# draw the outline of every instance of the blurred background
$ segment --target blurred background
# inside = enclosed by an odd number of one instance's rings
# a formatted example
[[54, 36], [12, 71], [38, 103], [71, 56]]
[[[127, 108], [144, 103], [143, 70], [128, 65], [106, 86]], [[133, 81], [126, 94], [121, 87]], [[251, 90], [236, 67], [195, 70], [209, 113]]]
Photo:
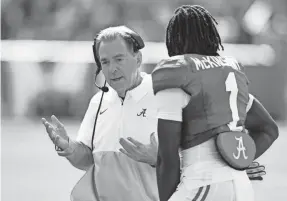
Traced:
[[[64, 123], [70, 136], [76, 137], [78, 128], [87, 108], [90, 98], [98, 91], [94, 86], [94, 74], [96, 67], [94, 63], [91, 46], [93, 38], [101, 29], [117, 25], [126, 25], [139, 33], [146, 42], [146, 46], [143, 50], [143, 61], [142, 70], [150, 73], [158, 61], [168, 56], [164, 44], [166, 25], [176, 7], [185, 4], [198, 4], [206, 7], [218, 22], [218, 29], [224, 43], [225, 49], [221, 54], [235, 56], [246, 68], [247, 76], [250, 81], [250, 90], [263, 104], [280, 125], [281, 135], [274, 145], [259, 161], [266, 164], [267, 174], [264, 181], [255, 183], [258, 201], [287, 200], [287, 184], [282, 179], [287, 177], [287, 162], [271, 156], [280, 154], [287, 141], [286, 133], [287, 87], [286, 83], [287, 73], [287, 0], [156, 0], [1, 0], [1, 162], [1, 197], [3, 201], [21, 200], [26, 201], [68, 201], [70, 192], [83, 173], [75, 169], [65, 160], [57, 156], [41, 122], [41, 117], [50, 117], [53, 113]], [[99, 84], [103, 81], [102, 77], [98, 80]]]

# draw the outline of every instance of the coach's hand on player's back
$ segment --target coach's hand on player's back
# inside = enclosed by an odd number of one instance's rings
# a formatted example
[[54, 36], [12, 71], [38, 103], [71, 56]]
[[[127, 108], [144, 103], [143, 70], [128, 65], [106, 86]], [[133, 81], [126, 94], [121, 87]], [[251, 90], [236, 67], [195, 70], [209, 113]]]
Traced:
[[50, 138], [54, 144], [62, 150], [64, 150], [68, 148], [69, 146], [69, 138], [65, 129], [64, 125], [53, 115], [51, 117], [52, 123], [48, 122], [45, 118], [42, 118], [42, 123], [43, 123]]
[[156, 140], [155, 133], [152, 133], [150, 136], [150, 144], [146, 144], [146, 145], [130, 137], [126, 139], [122, 138], [120, 140], [120, 144], [121, 144], [123, 148], [120, 149], [121, 152], [134, 160], [140, 162], [146, 163], [152, 166], [155, 166], [157, 161], [157, 156], [158, 144]]

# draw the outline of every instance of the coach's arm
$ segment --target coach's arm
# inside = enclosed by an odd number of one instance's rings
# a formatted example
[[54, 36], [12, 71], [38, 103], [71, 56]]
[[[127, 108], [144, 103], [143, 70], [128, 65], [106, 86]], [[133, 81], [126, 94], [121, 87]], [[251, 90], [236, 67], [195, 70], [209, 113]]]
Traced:
[[65, 153], [62, 153], [58, 152], [59, 155], [64, 156], [68, 159], [71, 164], [75, 167], [82, 170], [88, 170], [94, 163], [93, 155], [92, 154], [91, 143], [96, 114], [97, 109], [98, 110], [101, 94], [102, 93], [97, 93], [91, 99], [88, 107], [82, 122], [81, 123], [76, 140], [74, 141], [71, 140], [69, 144], [69, 150], [65, 150]]
[[79, 130], [78, 133], [77, 140], [73, 141], [74, 140], [70, 140], [69, 145], [69, 149], [68, 149], [63, 152], [59, 152], [57, 153], [61, 156], [65, 156], [73, 166], [81, 170], [88, 170], [94, 163], [94, 161], [91, 147], [91, 143], [93, 131], [93, 129], [95, 121], [96, 112], [98, 109], [100, 98], [101, 93], [96, 93], [98, 94], [94, 95], [89, 104], [89, 106], [84, 117]]
[[249, 95], [251, 100], [252, 100], [252, 104], [248, 112], [247, 113], [245, 124], [246, 129], [248, 130], [250, 135], [253, 139], [256, 145], [256, 152], [255, 159], [261, 156], [272, 144], [278, 137], [279, 133], [278, 127], [275, 121], [261, 103], [255, 98], [251, 95]]
[[88, 170], [94, 163], [91, 146], [91, 144], [93, 129], [95, 121], [96, 112], [98, 109], [100, 98], [101, 93], [97, 93], [97, 94], [93, 96], [89, 104], [88, 108], [82, 121], [78, 132], [77, 140], [70, 140], [69, 145], [69, 149], [64, 151], [65, 152], [58, 152], [59, 155], [64, 156], [68, 159], [71, 164], [75, 167], [82, 170]]

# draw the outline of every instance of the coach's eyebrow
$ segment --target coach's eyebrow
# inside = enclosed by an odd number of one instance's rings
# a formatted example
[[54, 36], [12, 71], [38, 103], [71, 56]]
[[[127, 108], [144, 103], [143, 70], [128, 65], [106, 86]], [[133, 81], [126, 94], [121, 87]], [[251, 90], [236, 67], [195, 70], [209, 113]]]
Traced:
[[107, 61], [109, 59], [103, 58], [101, 58], [100, 61], [102, 62], [103, 61]]
[[112, 58], [122, 57], [125, 57], [126, 55], [122, 53], [120, 53], [116, 55]]

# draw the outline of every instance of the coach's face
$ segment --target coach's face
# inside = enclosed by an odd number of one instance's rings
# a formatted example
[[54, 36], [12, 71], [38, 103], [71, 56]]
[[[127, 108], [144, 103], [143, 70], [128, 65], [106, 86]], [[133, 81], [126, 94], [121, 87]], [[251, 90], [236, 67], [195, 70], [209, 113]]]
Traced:
[[120, 37], [113, 40], [103, 41], [100, 43], [98, 51], [103, 73], [107, 81], [111, 87], [117, 91], [120, 97], [124, 97], [127, 90], [131, 89], [135, 84], [138, 80], [139, 72], [139, 68], [141, 64], [142, 59], [141, 58], [141, 52], [133, 53], [126, 43], [125, 40]]

